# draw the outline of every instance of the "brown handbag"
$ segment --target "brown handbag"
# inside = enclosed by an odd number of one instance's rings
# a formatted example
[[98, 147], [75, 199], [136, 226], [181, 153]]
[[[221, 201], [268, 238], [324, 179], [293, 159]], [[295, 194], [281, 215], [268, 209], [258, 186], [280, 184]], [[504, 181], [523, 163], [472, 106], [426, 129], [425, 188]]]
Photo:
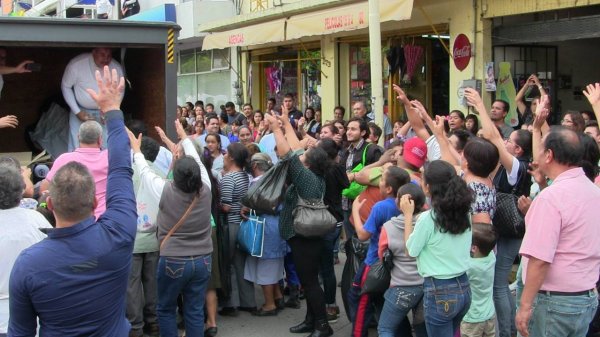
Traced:
[[160, 250], [162, 250], [166, 242], [176, 231], [184, 222], [193, 208], [196, 203], [198, 199], [198, 196], [195, 196], [186, 211], [179, 220], [169, 231], [160, 244]]

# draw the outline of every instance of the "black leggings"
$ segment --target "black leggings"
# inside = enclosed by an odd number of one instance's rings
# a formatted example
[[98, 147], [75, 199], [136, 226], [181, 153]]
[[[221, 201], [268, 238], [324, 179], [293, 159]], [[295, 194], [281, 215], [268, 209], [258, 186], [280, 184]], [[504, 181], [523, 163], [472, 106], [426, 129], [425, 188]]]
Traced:
[[327, 320], [323, 288], [320, 287], [318, 278], [319, 274], [320, 260], [320, 255], [325, 244], [324, 239], [318, 238], [307, 238], [295, 236], [288, 241], [291, 248], [292, 255], [301, 284], [303, 288], [307, 304], [307, 313], [306, 318], [315, 322], [321, 321], [322, 322]]

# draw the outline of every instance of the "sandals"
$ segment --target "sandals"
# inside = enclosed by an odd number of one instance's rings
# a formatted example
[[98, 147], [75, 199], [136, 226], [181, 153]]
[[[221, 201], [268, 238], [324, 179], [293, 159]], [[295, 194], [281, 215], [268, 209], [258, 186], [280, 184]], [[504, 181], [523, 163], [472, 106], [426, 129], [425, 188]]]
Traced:
[[278, 313], [277, 307], [271, 310], [264, 310], [262, 307], [251, 314], [254, 316], [258, 316], [262, 317], [269, 316], [276, 316]]

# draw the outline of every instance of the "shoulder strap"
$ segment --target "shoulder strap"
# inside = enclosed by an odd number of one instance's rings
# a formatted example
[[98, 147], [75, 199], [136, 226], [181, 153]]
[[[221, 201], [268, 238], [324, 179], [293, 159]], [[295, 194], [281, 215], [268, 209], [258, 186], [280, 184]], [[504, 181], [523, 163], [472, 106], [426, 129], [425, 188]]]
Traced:
[[371, 143], [367, 143], [363, 151], [362, 158], [362, 164], [364, 168], [366, 161], [366, 155], [368, 147], [372, 144]]
[[171, 228], [165, 237], [161, 242], [160, 246], [160, 250], [162, 250], [166, 242], [176, 231], [184, 222], [193, 208], [196, 203], [198, 199], [198, 196], [195, 196], [186, 211], [182, 216], [178, 222]]

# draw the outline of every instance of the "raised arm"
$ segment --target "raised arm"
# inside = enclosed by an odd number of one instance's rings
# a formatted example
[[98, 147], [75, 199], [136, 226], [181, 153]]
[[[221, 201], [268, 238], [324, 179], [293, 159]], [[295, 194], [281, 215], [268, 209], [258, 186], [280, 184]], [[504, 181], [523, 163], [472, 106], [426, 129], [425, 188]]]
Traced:
[[[209, 190], [213, 189], [212, 188], [210, 179], [209, 174], [201, 160], [198, 152], [195, 147], [191, 138], [190, 139], [177, 118], [175, 121], [175, 127], [178, 137], [181, 141], [181, 144], [185, 154], [192, 157], [196, 162], [198, 164], [201, 171], [201, 179], [204, 186], [208, 186]], [[201, 153], [204, 151], [200, 151]]]
[[508, 151], [504, 145], [504, 141], [498, 130], [491, 119], [478, 92], [474, 89], [470, 88], [465, 88], [465, 97], [469, 105], [475, 108], [476, 112], [479, 113], [480, 119], [482, 126], [482, 131], [483, 137], [487, 139], [497, 147], [500, 155], [500, 162], [506, 170], [507, 173], [512, 171], [515, 157], [511, 154]]
[[540, 101], [536, 109], [533, 125], [532, 140], [532, 147], [533, 161], [536, 162], [538, 161], [539, 151], [541, 148], [542, 138], [544, 134], [544, 125], [548, 126], [547, 125], [546, 120], [549, 114], [549, 98], [546, 94], [540, 98]]
[[534, 76], [535, 75], [531, 75], [527, 80], [527, 81], [521, 88], [517, 94], [515, 98], [515, 99], [517, 106], [518, 111], [521, 116], [525, 113], [527, 107], [525, 101], [525, 94], [528, 89], [533, 85], [532, 80], [532, 76]]
[[399, 134], [402, 137], [406, 137], [411, 127], [411, 125], [410, 121], [407, 121], [399, 130], [397, 135], [393, 135], [397, 138]]
[[586, 90], [582, 91], [590, 103], [591, 105], [597, 120], [600, 121], [600, 83], [596, 83], [594, 84], [590, 84], [586, 86]]
[[[293, 127], [290, 122], [288, 109], [283, 105], [281, 107], [282, 115], [276, 117], [281, 121], [283, 126], [285, 130], [285, 134], [284, 136], [292, 150], [298, 150], [303, 148], [303, 147], [298, 138]], [[278, 146], [280, 141], [277, 141]]]
[[133, 190], [130, 146], [124, 123], [123, 114], [119, 109], [125, 85], [123, 77], [119, 77], [117, 71], [113, 69], [112, 73], [105, 65], [103, 78], [97, 70], [96, 77], [99, 93], [87, 88], [86, 90], [98, 105], [102, 112], [106, 112], [105, 116], [108, 133], [108, 163], [109, 161], [106, 197], [106, 212], [100, 216], [99, 222], [107, 226], [126, 233], [132, 241], [135, 237], [137, 218], [136, 202]]
[[404, 106], [406, 114], [407, 114], [408, 120], [417, 136], [425, 141], [430, 137], [429, 133], [425, 128], [422, 120], [418, 112], [414, 110], [404, 91], [397, 85], [393, 83], [393, 89], [397, 95], [397, 99], [401, 101]]
[[289, 153], [292, 149], [282, 131], [277, 118], [271, 115], [265, 114], [265, 119], [268, 123], [274, 136], [277, 146], [276, 145], [277, 156], [282, 157]]
[[148, 188], [147, 192], [151, 195], [150, 196], [158, 201], [162, 194], [165, 184], [165, 180], [159, 176], [151, 169], [146, 161], [141, 149], [142, 136], [141, 134], [136, 138], [134, 134], [129, 130], [127, 128], [127, 132], [129, 137], [131, 148], [134, 154], [134, 170], [139, 173], [140, 179]]
[[166, 146], [166, 147], [171, 153], [175, 153], [177, 149], [177, 144], [175, 143], [167, 137], [164, 131], [159, 126], [155, 126], [155, 129], [161, 139]]

